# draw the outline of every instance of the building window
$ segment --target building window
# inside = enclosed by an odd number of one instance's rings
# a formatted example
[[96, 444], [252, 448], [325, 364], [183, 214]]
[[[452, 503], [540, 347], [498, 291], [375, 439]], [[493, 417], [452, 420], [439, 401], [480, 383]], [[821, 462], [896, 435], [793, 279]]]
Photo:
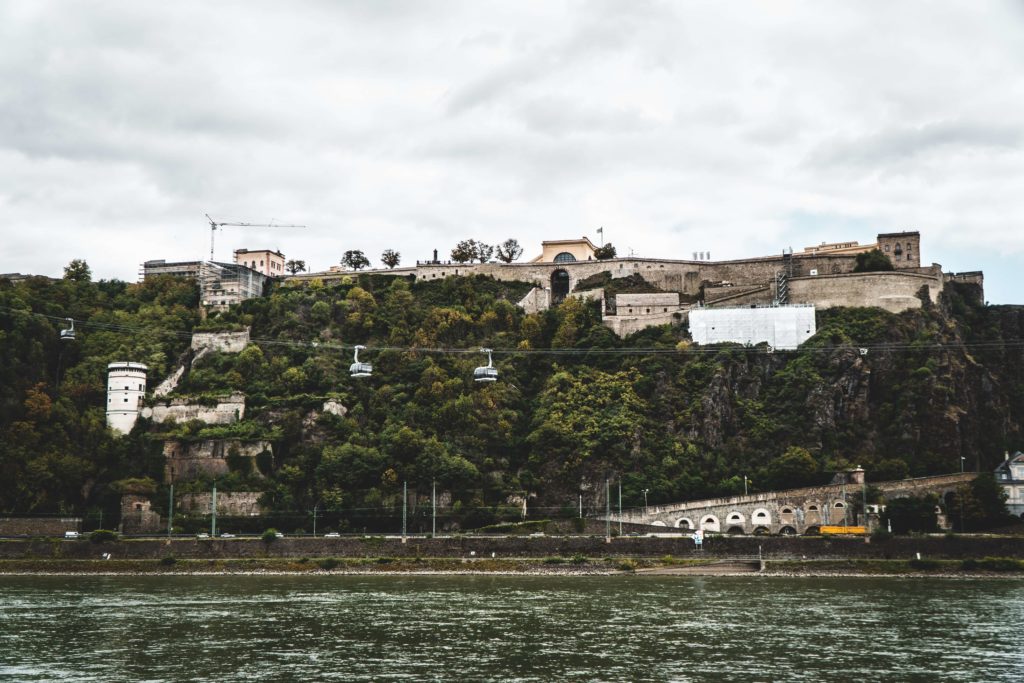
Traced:
[[884, 246], [884, 250], [885, 252], [889, 252], [890, 250], [890, 246], [889, 244], [885, 244]]
[[554, 257], [554, 263], [562, 263], [575, 262], [577, 259], [571, 253], [567, 252], [561, 252]]

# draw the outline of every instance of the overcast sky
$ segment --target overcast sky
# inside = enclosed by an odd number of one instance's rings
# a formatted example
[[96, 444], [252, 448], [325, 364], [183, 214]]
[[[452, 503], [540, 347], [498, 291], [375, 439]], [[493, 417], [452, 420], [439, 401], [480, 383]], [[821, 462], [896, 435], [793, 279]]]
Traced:
[[825, 2], [466, 1], [176, 2], [5, 0], [0, 11], [0, 271], [57, 275], [72, 258], [87, 259], [96, 277], [137, 280], [140, 262], [148, 259], [191, 260], [208, 256], [210, 232], [203, 213], [224, 221], [303, 223], [306, 229], [228, 228], [218, 232], [217, 258], [230, 261], [233, 248], [276, 248], [320, 271], [336, 263], [346, 249], [361, 249], [376, 263], [385, 248], [400, 250], [404, 266], [470, 237], [493, 243], [515, 236], [533, 257], [542, 239], [596, 238], [599, 226], [621, 254], [690, 258], [693, 251], [710, 251], [714, 260], [768, 254], [827, 241], [873, 242], [876, 233], [915, 229], [922, 232], [922, 259], [956, 271], [984, 269], [989, 301], [1024, 304], [1019, 274], [1024, 242], [1024, 2]]

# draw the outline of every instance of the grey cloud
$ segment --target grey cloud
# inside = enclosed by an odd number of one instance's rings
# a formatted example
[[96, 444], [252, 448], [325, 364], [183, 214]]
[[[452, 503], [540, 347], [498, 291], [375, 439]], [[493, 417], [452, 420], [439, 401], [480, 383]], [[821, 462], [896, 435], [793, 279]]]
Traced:
[[864, 167], [902, 161], [924, 154], [940, 152], [944, 148], [1011, 150], [1019, 148], [1024, 137], [1024, 124], [982, 123], [955, 121], [936, 121], [917, 126], [898, 126], [857, 137], [845, 136], [832, 138], [818, 145], [809, 155], [807, 162], [809, 166], [835, 167]]
[[533, 99], [524, 103], [518, 112], [529, 129], [547, 135], [558, 136], [602, 132], [615, 135], [628, 134], [652, 128], [655, 124], [639, 111], [620, 107], [612, 97], [602, 105], [594, 105], [584, 106], [577, 101], [566, 97], [548, 96]]

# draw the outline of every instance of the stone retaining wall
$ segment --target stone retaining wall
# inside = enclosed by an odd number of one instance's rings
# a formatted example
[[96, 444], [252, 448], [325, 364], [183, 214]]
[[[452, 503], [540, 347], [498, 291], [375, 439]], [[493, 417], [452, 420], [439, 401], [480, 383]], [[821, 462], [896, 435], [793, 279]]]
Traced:
[[56, 517], [36, 518], [0, 517], [0, 536], [62, 536], [67, 531], [81, 531], [82, 518], [60, 518]]
[[244, 417], [245, 407], [245, 395], [240, 393], [234, 393], [219, 400], [213, 406], [200, 403], [193, 403], [185, 398], [179, 398], [163, 403], [159, 403], [151, 407], [147, 407], [142, 410], [142, 417], [151, 418], [154, 422], [161, 423], [172, 419], [178, 422], [185, 422], [191, 420], [200, 420], [208, 424], [229, 424], [239, 421]]
[[191, 349], [197, 351], [204, 349], [227, 353], [234, 353], [241, 352], [248, 345], [250, 338], [250, 328], [241, 331], [231, 332], [194, 332], [191, 341]]
[[[214, 477], [225, 476], [229, 471], [227, 457], [232, 453], [248, 458], [254, 458], [263, 451], [272, 451], [272, 444], [268, 441], [257, 440], [253, 441], [241, 440], [218, 439], [191, 442], [172, 440], [165, 441], [163, 447], [163, 455], [165, 459], [165, 481], [172, 482], [191, 481], [203, 475]], [[254, 462], [250, 466], [250, 471], [259, 474]]]

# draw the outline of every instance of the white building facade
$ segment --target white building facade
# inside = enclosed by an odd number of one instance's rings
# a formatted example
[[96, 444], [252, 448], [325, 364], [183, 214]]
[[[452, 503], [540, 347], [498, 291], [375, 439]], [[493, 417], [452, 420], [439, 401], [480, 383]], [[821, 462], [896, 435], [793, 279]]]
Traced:
[[1006, 503], [1010, 513], [1024, 519], [1024, 454], [1018, 451], [1011, 455], [1007, 453], [1003, 463], [996, 468], [995, 475], [996, 481], [1002, 486], [1008, 497]]
[[123, 361], [108, 364], [107, 401], [106, 417], [108, 426], [117, 433], [126, 434], [130, 432], [139, 416], [146, 390], [146, 375], [148, 368], [145, 364]]

